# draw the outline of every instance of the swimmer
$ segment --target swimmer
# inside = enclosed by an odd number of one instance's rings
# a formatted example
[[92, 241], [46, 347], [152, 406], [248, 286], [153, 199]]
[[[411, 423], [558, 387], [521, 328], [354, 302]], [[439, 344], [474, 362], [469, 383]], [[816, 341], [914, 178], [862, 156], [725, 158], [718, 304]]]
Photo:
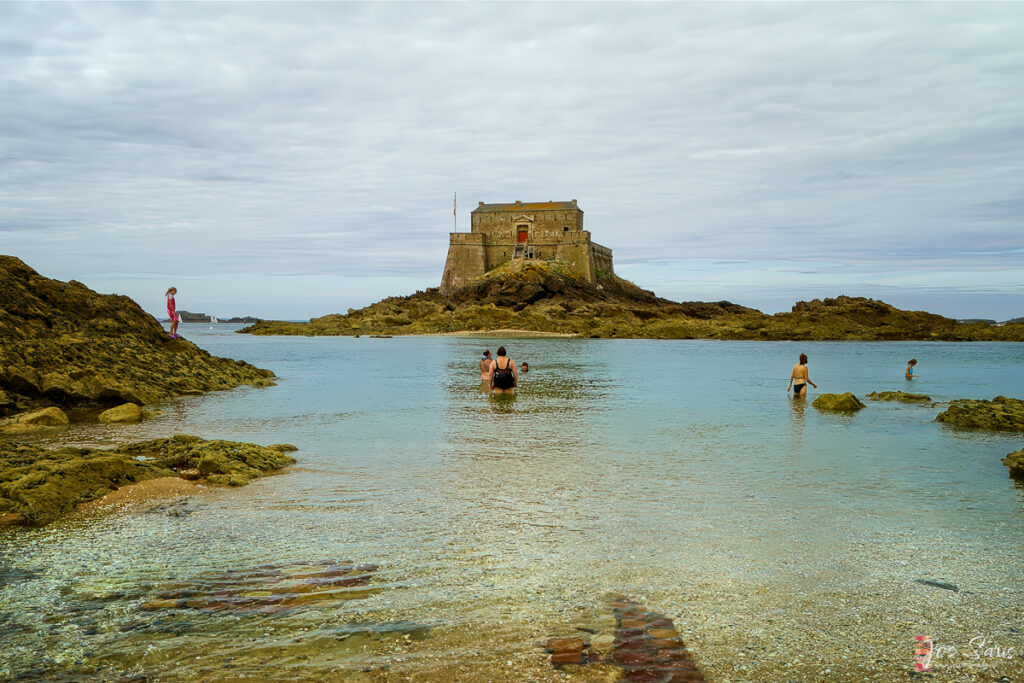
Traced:
[[914, 377], [914, 369], [917, 363], [916, 359], [912, 359], [908, 361], [907, 367], [905, 373], [905, 380], [912, 380]]

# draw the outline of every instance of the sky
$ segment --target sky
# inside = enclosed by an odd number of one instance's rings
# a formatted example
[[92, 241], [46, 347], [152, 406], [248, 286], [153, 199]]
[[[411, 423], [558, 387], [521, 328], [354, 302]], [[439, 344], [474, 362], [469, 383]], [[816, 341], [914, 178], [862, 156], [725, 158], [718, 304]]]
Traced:
[[875, 297], [901, 308], [1002, 321], [1024, 313], [1024, 3], [925, 3], [34, 3], [1, 2], [0, 7], [0, 253], [15, 255], [46, 277], [77, 280], [103, 293], [128, 294], [154, 315], [163, 315], [165, 289], [176, 285], [179, 309], [216, 315], [305, 320], [439, 285], [451, 231], [467, 231], [477, 202], [577, 200], [593, 240], [613, 250], [616, 273], [671, 300], [733, 301], [774, 314], [799, 301], [841, 295]]

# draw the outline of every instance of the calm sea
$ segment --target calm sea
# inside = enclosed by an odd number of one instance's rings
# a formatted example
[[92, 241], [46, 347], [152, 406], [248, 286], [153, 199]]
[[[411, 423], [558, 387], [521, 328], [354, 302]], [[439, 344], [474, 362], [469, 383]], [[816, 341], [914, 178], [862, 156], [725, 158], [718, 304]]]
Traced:
[[[232, 333], [239, 325], [182, 325], [182, 334], [216, 355], [242, 359], [279, 374], [278, 387], [242, 389], [167, 402], [162, 416], [134, 427], [78, 426], [61, 436], [64, 443], [96, 445], [176, 434], [298, 446], [297, 467], [238, 489], [219, 489], [154, 509], [76, 518], [41, 530], [0, 530], [0, 677], [114, 680], [141, 674], [156, 680], [564, 680], [542, 649], [546, 636], [601, 631], [609, 596], [622, 594], [670, 617], [710, 680], [890, 680], [912, 669], [916, 634], [955, 648], [933, 664], [946, 681], [1024, 672], [1024, 488], [1010, 480], [1000, 458], [1024, 445], [1022, 435], [958, 433], [932, 421], [943, 406], [871, 402], [853, 416], [823, 414], [786, 396], [789, 371], [802, 351], [820, 392], [905, 390], [929, 394], [934, 401], [1024, 395], [1024, 344], [950, 343], [798, 343], [430, 337], [362, 338], [251, 337]], [[287, 570], [347, 560], [378, 565], [369, 590], [349, 600], [314, 601], [283, 612], [139, 608], [173, 588], [209, 592], [231, 577], [270, 564]], [[477, 363], [482, 349], [502, 345], [532, 368], [514, 399], [480, 392]], [[568, 672], [578, 680], [607, 680], [607, 670], [586, 667]], [[904, 366], [917, 357], [917, 380], [905, 382]], [[972, 659], [979, 636], [990, 649]]]

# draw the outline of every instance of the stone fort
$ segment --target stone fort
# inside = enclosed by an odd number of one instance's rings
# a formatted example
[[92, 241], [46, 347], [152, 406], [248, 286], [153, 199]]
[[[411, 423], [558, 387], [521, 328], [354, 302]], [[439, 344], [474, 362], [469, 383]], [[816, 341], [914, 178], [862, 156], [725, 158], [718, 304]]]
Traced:
[[557, 260], [572, 263], [588, 282], [597, 283], [599, 277], [613, 274], [612, 250], [591, 241], [591, 234], [583, 229], [583, 212], [575, 199], [569, 201], [523, 202], [488, 204], [481, 202], [471, 213], [471, 229], [469, 233], [450, 233], [450, 244], [441, 285], [442, 292], [447, 293], [466, 285], [471, 279], [513, 259]]

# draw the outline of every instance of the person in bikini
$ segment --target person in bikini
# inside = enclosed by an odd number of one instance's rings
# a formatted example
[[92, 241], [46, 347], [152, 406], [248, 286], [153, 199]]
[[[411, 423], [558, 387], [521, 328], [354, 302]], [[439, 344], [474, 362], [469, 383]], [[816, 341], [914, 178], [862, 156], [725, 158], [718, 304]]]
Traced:
[[491, 390], [495, 393], [510, 393], [514, 391], [518, 383], [518, 374], [515, 362], [511, 359], [507, 357], [506, 350], [503, 346], [498, 348], [497, 353], [497, 357], [494, 361], [492, 367], [492, 373], [490, 383]]
[[807, 383], [815, 388], [819, 388], [809, 378], [807, 365], [808, 359], [806, 355], [802, 353], [799, 357], [799, 362], [793, 367], [787, 393], [792, 387], [794, 398], [798, 397], [802, 398], [806, 396], [807, 388]]

